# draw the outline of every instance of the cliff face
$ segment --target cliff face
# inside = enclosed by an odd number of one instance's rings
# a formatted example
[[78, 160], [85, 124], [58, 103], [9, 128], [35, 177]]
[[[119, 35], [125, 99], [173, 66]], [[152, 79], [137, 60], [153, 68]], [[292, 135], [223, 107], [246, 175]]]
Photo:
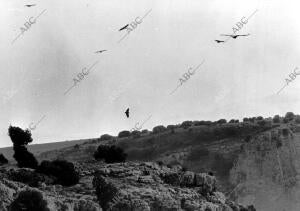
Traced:
[[238, 157], [238, 158], [230, 172], [230, 182], [234, 187], [228, 195], [232, 198], [243, 204], [254, 204], [258, 210], [275, 211], [289, 210], [294, 211], [299, 210], [300, 206], [299, 196], [300, 190], [298, 174], [300, 170], [299, 148], [300, 144], [299, 133], [295, 127], [289, 127], [284, 127], [278, 128], [250, 137], [247, 143], [243, 145], [242, 150]]

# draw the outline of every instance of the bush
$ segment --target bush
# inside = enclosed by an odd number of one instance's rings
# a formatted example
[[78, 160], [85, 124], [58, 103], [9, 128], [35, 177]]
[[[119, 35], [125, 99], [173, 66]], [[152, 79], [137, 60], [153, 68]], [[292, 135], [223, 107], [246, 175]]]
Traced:
[[125, 162], [126, 160], [127, 154], [125, 153], [124, 152], [122, 148], [114, 146], [104, 145], [100, 145], [94, 154], [94, 158], [97, 160], [103, 160], [107, 163]]
[[119, 138], [128, 137], [131, 135], [130, 131], [124, 130], [125, 131], [121, 131], [118, 135]]
[[8, 163], [8, 161], [4, 156], [3, 154], [0, 154], [0, 166]]
[[108, 134], [104, 134], [103, 136], [102, 134], [99, 140], [102, 141], [109, 140], [113, 138], [114, 137]]
[[280, 123], [280, 116], [279, 115], [275, 115], [273, 118], [273, 123]]
[[286, 119], [290, 120], [294, 119], [295, 116], [293, 112], [287, 112], [285, 116]]
[[235, 121], [236, 120], [232, 119], [228, 122], [231, 123], [235, 123]]
[[162, 125], [157, 125], [159, 126], [154, 127], [152, 131], [152, 132], [156, 134], [156, 133], [160, 133], [166, 131], [166, 127]]
[[263, 117], [262, 116], [258, 116], [257, 118], [256, 116], [256, 120], [263, 120]]
[[210, 121], [194, 121], [194, 125], [197, 126], [206, 125], [207, 126], [212, 124], [212, 122]]
[[131, 135], [135, 138], [137, 138], [141, 136], [141, 132], [137, 130], [135, 130], [131, 132]]
[[36, 169], [38, 165], [38, 163], [32, 153], [28, 152], [26, 146], [27, 144], [32, 142], [31, 133], [28, 129], [24, 130], [18, 127], [14, 127], [10, 125], [9, 129], [8, 130], [8, 134], [13, 142], [14, 156], [13, 156], [17, 162], [19, 167], [23, 167]]
[[26, 191], [21, 191], [18, 196], [11, 204], [9, 207], [9, 210], [12, 211], [28, 210], [29, 211], [50, 211], [50, 210], [47, 206], [47, 201], [43, 199], [43, 196], [41, 192], [34, 190], [24, 190]]
[[186, 129], [192, 126], [193, 124], [193, 122], [191, 121], [186, 121], [182, 122], [180, 127], [181, 127], [185, 129]]
[[146, 129], [145, 129], [140, 132], [143, 134], [150, 132]]
[[249, 118], [245, 118], [247, 117], [243, 118], [243, 122], [249, 122]]
[[216, 122], [219, 124], [223, 124], [227, 123], [226, 119], [221, 119]]
[[176, 126], [174, 125], [168, 125], [167, 128], [167, 130], [171, 130], [176, 128]]
[[53, 161], [43, 161], [37, 169], [37, 172], [45, 174], [49, 176], [53, 176], [57, 179], [54, 183], [60, 184], [64, 186], [71, 186], [77, 184], [79, 181], [79, 173], [75, 170], [75, 166], [70, 162], [63, 160], [55, 160]]
[[258, 120], [257, 123], [258, 125], [264, 127], [262, 126], [266, 126], [267, 122], [264, 120]]

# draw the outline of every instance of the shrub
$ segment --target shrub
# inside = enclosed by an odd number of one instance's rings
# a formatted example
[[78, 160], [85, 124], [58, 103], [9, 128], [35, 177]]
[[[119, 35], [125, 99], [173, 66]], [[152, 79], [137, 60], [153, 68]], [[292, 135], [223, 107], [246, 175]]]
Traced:
[[121, 131], [118, 135], [119, 138], [128, 137], [131, 135], [130, 131], [124, 130], [125, 131]]
[[141, 132], [137, 130], [135, 130], [131, 132], [131, 135], [135, 138], [137, 138], [141, 136]]
[[145, 129], [140, 132], [143, 134], [150, 132], [146, 129]]
[[167, 128], [169, 130], [175, 129], [177, 127], [174, 125], [168, 125]]
[[50, 210], [47, 206], [47, 201], [43, 199], [43, 196], [41, 192], [34, 190], [24, 190], [26, 191], [21, 191], [18, 196], [11, 204], [9, 207], [9, 210], [12, 211], [28, 210], [29, 211], [50, 211]]
[[127, 154], [125, 153], [124, 152], [122, 148], [114, 146], [113, 144], [112, 146], [106, 145], [100, 145], [94, 154], [94, 158], [97, 160], [103, 160], [107, 163], [125, 162], [126, 160]]
[[286, 119], [290, 120], [294, 119], [295, 116], [293, 112], [287, 112], [285, 116], [285, 118], [288, 118]]
[[228, 122], [231, 123], [235, 123], [235, 121], [236, 120], [232, 119]]
[[8, 163], [8, 161], [4, 156], [3, 154], [0, 154], [0, 165], [3, 165]]
[[194, 121], [194, 125], [197, 126], [206, 125], [207, 126], [212, 124], [212, 122], [210, 121]]
[[19, 167], [23, 167], [36, 169], [38, 165], [38, 163], [33, 154], [27, 151], [26, 145], [31, 142], [33, 141], [31, 136], [31, 132], [28, 129], [24, 130], [18, 127], [14, 127], [10, 125], [9, 129], [8, 130], [8, 134], [13, 142], [14, 156], [13, 156], [17, 162]]
[[227, 123], [226, 119], [221, 119], [216, 122], [219, 124], [223, 124]]
[[166, 131], [166, 127], [162, 125], [157, 125], [159, 126], [154, 127], [152, 131], [152, 132], [156, 134], [156, 133], [160, 133]]
[[258, 125], [263, 127], [264, 126], [265, 126], [267, 122], [264, 120], [258, 120], [257, 123]]
[[279, 115], [275, 115], [273, 118], [273, 123], [280, 123], [280, 116]]
[[75, 170], [75, 166], [70, 162], [63, 160], [55, 160], [53, 161], [43, 161], [37, 169], [37, 172], [56, 177], [56, 183], [65, 186], [71, 186], [77, 184], [79, 181], [79, 173]]
[[193, 124], [193, 122], [191, 121], [186, 121], [182, 122], [180, 127], [181, 127], [185, 129], [186, 129], [192, 126]]
[[103, 134], [105, 135], [101, 135], [100, 140], [101, 141], [109, 140], [113, 138], [114, 137], [108, 134]]
[[249, 122], [249, 118], [245, 118], [247, 117], [243, 118], [243, 122]]
[[257, 118], [256, 116], [256, 120], [263, 120], [263, 117], [262, 116], [258, 116]]
[[252, 137], [249, 135], [247, 135], [245, 139], [246, 140], [244, 141], [248, 143], [251, 139]]
[[283, 123], [288, 123], [289, 121], [289, 119], [287, 118], [283, 118]]

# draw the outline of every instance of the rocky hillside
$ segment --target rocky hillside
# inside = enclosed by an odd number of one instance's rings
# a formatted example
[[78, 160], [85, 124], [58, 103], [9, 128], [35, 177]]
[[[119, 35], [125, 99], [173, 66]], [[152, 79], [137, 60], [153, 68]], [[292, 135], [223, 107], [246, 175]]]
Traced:
[[146, 211], [154, 210], [158, 211], [175, 210], [232, 211], [255, 211], [253, 206], [244, 207], [229, 200], [220, 192], [218, 192], [215, 177], [204, 173], [196, 173], [184, 170], [179, 166], [171, 168], [153, 163], [148, 162], [144, 163], [129, 162], [125, 163], [107, 164], [95, 162], [76, 163], [77, 169], [80, 173], [80, 180], [79, 184], [69, 187], [65, 187], [52, 184], [52, 178], [45, 175], [39, 174], [32, 170], [6, 166], [0, 168], [0, 210], [6, 211], [9, 210], [15, 211], [19, 210], [64, 211], [98, 211], [102, 210], [137, 211]]
[[40, 154], [39, 160], [62, 158], [75, 161], [82, 160], [93, 160], [93, 154], [99, 144], [113, 144], [119, 146], [124, 149], [128, 156], [128, 161], [160, 161], [165, 164], [170, 166], [177, 165], [182, 165], [184, 168], [197, 173], [204, 172], [212, 172], [219, 181], [217, 187], [231, 199], [245, 205], [252, 204], [259, 210], [270, 211], [281, 211], [289, 206], [288, 210], [297, 210], [300, 205], [297, 200], [299, 187], [298, 184], [299, 178], [298, 173], [300, 170], [300, 161], [299, 157], [300, 137], [299, 125], [294, 122], [290, 122], [268, 125], [261, 125], [246, 122], [242, 123], [231, 123], [206, 126], [191, 127], [186, 129], [180, 128], [173, 131], [169, 130], [159, 133], [152, 133], [138, 137], [114, 138], [107, 141], [102, 141], [95, 139], [80, 145]]

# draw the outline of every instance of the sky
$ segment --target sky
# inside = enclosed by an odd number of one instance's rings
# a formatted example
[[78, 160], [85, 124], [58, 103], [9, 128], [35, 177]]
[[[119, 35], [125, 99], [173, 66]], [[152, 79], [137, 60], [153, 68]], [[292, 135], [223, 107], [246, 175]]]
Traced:
[[[277, 92], [286, 84], [286, 80], [299, 64], [300, 24], [299, 1], [265, 0], [238, 0], [212, 0], [208, 1], [196, 0], [165, 0], [161, 1], [129, 0], [86, 0], [70, 1], [46, 0], [42, 2], [34, 2], [34, 7], [25, 7], [23, 2], [15, 0], [1, 0], [0, 21], [1, 26], [0, 41], [1, 82], [0, 87], [0, 148], [12, 145], [7, 133], [9, 125], [17, 126], [25, 129], [35, 125], [32, 135], [35, 144], [98, 137], [105, 133], [116, 135], [122, 130], [130, 130], [137, 122], [141, 123], [148, 119], [142, 127], [151, 130], [156, 125], [178, 124], [186, 120], [195, 120], [242, 119], [243, 117], [260, 116], [268, 117], [277, 114], [283, 115], [288, 111], [300, 114], [300, 75], [291, 81], [278, 95]], [[220, 34], [233, 34], [233, 27], [244, 17], [248, 17], [254, 13], [247, 23], [242, 25], [236, 34], [251, 34], [237, 39], [228, 38]], [[137, 20], [143, 20], [130, 32], [119, 29]], [[197, 67], [193, 74], [179, 86], [183, 74]], [[124, 111], [130, 108], [130, 118], [125, 117]], [[34, 23], [25, 29], [24, 24], [30, 21]], [[77, 74], [86, 73], [79, 81]], [[224, 43], [215, 43], [216, 40], [228, 40]], [[94, 53], [100, 50], [108, 50], [101, 53]], [[174, 94], [169, 94], [178, 86]], [[63, 94], [72, 86], [68, 93]]]

